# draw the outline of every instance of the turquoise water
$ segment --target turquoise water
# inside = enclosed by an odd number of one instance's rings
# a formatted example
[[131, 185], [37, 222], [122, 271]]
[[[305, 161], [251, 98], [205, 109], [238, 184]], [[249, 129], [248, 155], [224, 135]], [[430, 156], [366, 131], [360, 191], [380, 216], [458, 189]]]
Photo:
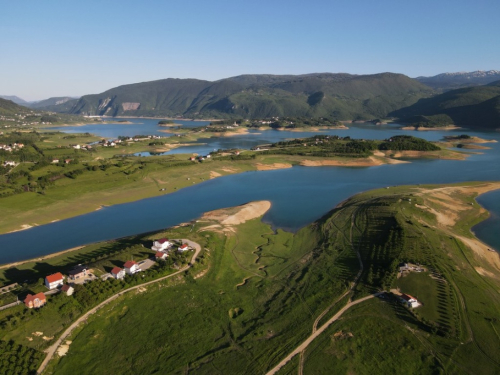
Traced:
[[[492, 150], [482, 150], [483, 154], [472, 155], [467, 161], [430, 160], [414, 161], [410, 164], [388, 165], [368, 168], [312, 167], [296, 167], [282, 170], [255, 172], [250, 172], [218, 178], [168, 194], [135, 202], [105, 208], [89, 214], [23, 231], [0, 236], [0, 264], [41, 256], [85, 244], [160, 229], [195, 219], [204, 212], [218, 208], [234, 206], [255, 200], [270, 200], [273, 206], [264, 217], [264, 221], [278, 227], [293, 231], [320, 218], [342, 201], [356, 193], [380, 187], [410, 184], [443, 183], [484, 180], [500, 180], [500, 143], [487, 144]], [[335, 133], [358, 138], [384, 139], [396, 134], [412, 134], [431, 140], [438, 140], [450, 132], [407, 132], [391, 126], [356, 125], [348, 130], [336, 130]], [[499, 226], [500, 209], [498, 205], [500, 194], [494, 192], [480, 197], [479, 202], [492, 211], [493, 215], [489, 220], [474, 228], [476, 235], [496, 249], [500, 249]], [[227, 139], [241, 149], [242, 142], [253, 142], [252, 137], [259, 137], [259, 143], [268, 143], [284, 137], [301, 137], [302, 133], [267, 131], [257, 135], [253, 134]], [[461, 132], [486, 138], [500, 140], [500, 133]], [[104, 127], [109, 125], [98, 125], [101, 131], [108, 131]], [[213, 142], [227, 142], [219, 139]], [[125, 128], [132, 125], [119, 125]]]

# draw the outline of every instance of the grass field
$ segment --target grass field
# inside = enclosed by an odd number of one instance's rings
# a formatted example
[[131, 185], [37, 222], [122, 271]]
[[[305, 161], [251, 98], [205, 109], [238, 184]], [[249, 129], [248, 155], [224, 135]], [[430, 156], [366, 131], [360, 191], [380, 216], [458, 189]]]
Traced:
[[[388, 373], [403, 372], [429, 374], [494, 374], [499, 372], [498, 348], [500, 344], [500, 302], [498, 269], [476, 250], [465, 245], [460, 238], [472, 238], [466, 227], [486, 215], [477, 204], [470, 204], [485, 184], [465, 183], [448, 187], [436, 186], [396, 187], [371, 191], [354, 196], [320, 220], [294, 234], [281, 231], [274, 232], [257, 218], [234, 226], [213, 226], [214, 222], [198, 221], [193, 228], [183, 227], [144, 237], [150, 240], [159, 236], [193, 238], [203, 244], [205, 250], [193, 269], [172, 279], [150, 286], [135, 294], [121, 297], [90, 317], [85, 325], [72, 334], [68, 355], [52, 360], [46, 373], [79, 373], [100, 374], [167, 373], [246, 374], [265, 373], [309, 336], [315, 319], [323, 312], [322, 324], [351, 298], [356, 299], [382, 289], [398, 288], [417, 297], [424, 305], [416, 309], [407, 309], [389, 294], [385, 299], [373, 298], [352, 307], [306, 349], [302, 360], [297, 356], [281, 370], [280, 374], [296, 373], [299, 368], [306, 374], [329, 373]], [[39, 350], [48, 344], [38, 339], [28, 342], [23, 337], [37, 330], [57, 333], [66, 323], [60, 320], [46, 321], [51, 309], [45, 308], [26, 322], [14, 319], [17, 310], [0, 315], [0, 322], [7, 338]], [[421, 263], [427, 271], [396, 278], [400, 262]], [[363, 272], [351, 295], [334, 304], [353, 281], [360, 268], [356, 252], [361, 256]], [[435, 213], [442, 211], [455, 221], [446, 221]], [[448, 208], [449, 198], [454, 204]]]

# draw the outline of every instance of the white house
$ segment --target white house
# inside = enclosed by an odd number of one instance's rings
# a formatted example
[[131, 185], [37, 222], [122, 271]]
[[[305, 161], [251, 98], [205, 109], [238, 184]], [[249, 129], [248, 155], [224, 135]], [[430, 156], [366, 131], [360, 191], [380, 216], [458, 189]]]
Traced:
[[122, 269], [118, 267], [114, 267], [111, 271], [111, 275], [116, 279], [123, 279], [125, 275], [125, 270]]
[[140, 269], [138, 265], [135, 261], [127, 261], [124, 265], [125, 272], [130, 275], [132, 275], [138, 272], [140, 272]]
[[183, 252], [188, 250], [191, 248], [186, 244], [182, 244], [182, 245], [178, 247], [178, 251]]
[[407, 304], [408, 307], [415, 308], [419, 306], [420, 306], [420, 304], [416, 298], [411, 296], [411, 295], [406, 294], [402, 294], [400, 297], [403, 303]]
[[68, 284], [66, 284], [62, 286], [61, 291], [67, 295], [67, 296], [71, 296], [73, 294], [74, 290], [74, 288]]
[[157, 252], [156, 252], [155, 256], [156, 260], [163, 259], [163, 260], [167, 258], [168, 256], [168, 254], [164, 252], [159, 251]]
[[63, 285], [64, 281], [64, 276], [59, 272], [45, 277], [45, 286], [50, 290], [58, 288], [58, 287]]
[[168, 249], [168, 248], [172, 246], [172, 243], [166, 238], [161, 238], [163, 239], [156, 240], [154, 241], [153, 246], [151, 249], [154, 251], [164, 251]]

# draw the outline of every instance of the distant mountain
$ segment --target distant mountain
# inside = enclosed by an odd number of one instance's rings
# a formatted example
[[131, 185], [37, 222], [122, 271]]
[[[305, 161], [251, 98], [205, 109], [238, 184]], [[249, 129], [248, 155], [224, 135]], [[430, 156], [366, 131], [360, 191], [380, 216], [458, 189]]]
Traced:
[[404, 122], [425, 124], [428, 120], [429, 125], [445, 125], [446, 122], [461, 126], [472, 128], [490, 128], [488, 129], [500, 128], [500, 81], [496, 81], [483, 86], [472, 87], [453, 90], [435, 96], [430, 98], [421, 99], [416, 103], [408, 107], [392, 112], [391, 115], [399, 118]]
[[7, 100], [9, 100], [17, 104], [25, 105], [29, 103], [28, 102], [16, 96], [14, 96], [0, 95], [0, 98]]
[[74, 114], [120, 116], [178, 116], [200, 118], [229, 118], [234, 117], [257, 118], [276, 116], [294, 116], [327, 117], [340, 120], [383, 118], [391, 111], [413, 104], [422, 97], [428, 97], [434, 93], [432, 89], [402, 74], [385, 73], [370, 75], [359, 75], [323, 73], [302, 75], [244, 75], [220, 80], [215, 82], [193, 79], [167, 79], [120, 86], [96, 95], [87, 95], [74, 102], [68, 100], [66, 106], [73, 105], [70, 109], [59, 110], [53, 106], [52, 110]]
[[446, 91], [463, 87], [467, 87], [484, 85], [495, 81], [500, 80], [500, 71], [494, 70], [487, 71], [462, 72], [450, 73], [444, 73], [430, 77], [417, 77], [416, 80], [438, 91]]
[[31, 108], [42, 109], [40, 110], [59, 112], [65, 112], [69, 111], [76, 102], [77, 102], [78, 98], [66, 97], [54, 97], [36, 102], [26, 103], [25, 105]]

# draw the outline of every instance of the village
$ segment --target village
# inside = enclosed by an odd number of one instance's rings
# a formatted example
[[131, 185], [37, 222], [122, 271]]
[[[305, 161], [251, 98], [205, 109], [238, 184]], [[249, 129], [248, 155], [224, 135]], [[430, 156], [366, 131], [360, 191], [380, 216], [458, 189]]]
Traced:
[[[62, 272], [58, 272], [45, 276], [44, 281], [44, 286], [47, 290], [33, 294], [29, 293], [22, 301], [28, 309], [37, 309], [42, 307], [48, 303], [47, 296], [61, 293], [69, 296], [73, 295], [76, 285], [82, 285], [97, 279], [106, 280], [110, 279], [115, 280], [122, 280], [129, 276], [148, 271], [152, 267], [165, 261], [174, 252], [184, 254], [192, 250], [195, 245], [192, 241], [185, 239], [174, 239], [162, 238], [154, 241], [151, 247], [151, 256], [145, 259], [137, 260], [129, 260], [123, 263], [122, 267], [115, 266], [107, 272], [97, 276], [93, 269], [89, 266], [82, 264], [78, 264], [64, 274]], [[0, 306], [1, 310], [18, 305], [21, 301], [19, 300], [8, 305]], [[10, 286], [2, 287], [2, 292], [10, 290]], [[173, 268], [178, 269], [180, 265], [174, 264]]]

